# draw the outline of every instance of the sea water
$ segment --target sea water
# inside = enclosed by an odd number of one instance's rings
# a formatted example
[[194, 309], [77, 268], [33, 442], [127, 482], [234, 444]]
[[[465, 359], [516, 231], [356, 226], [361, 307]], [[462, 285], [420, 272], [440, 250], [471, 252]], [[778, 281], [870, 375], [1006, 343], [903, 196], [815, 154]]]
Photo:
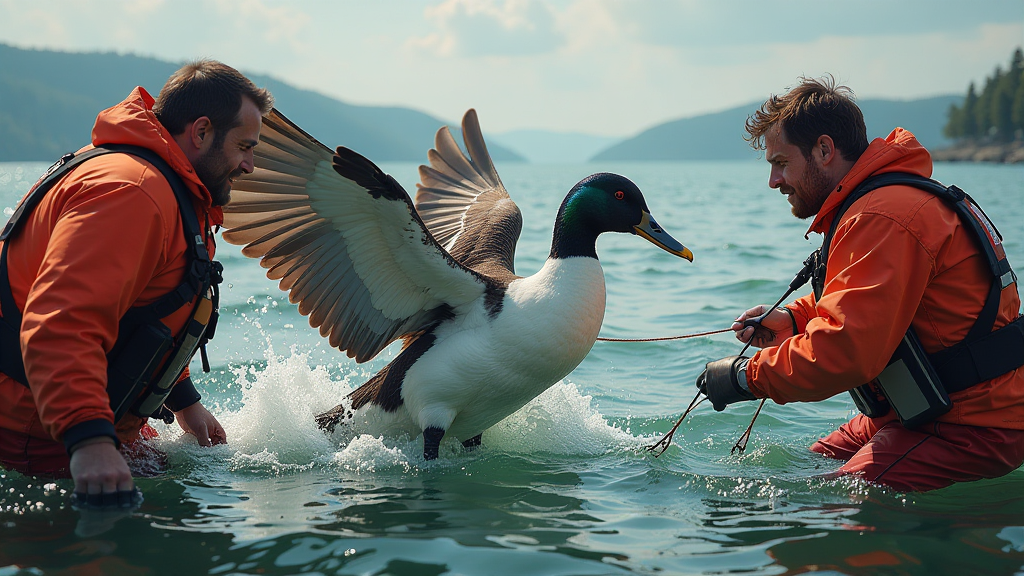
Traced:
[[[827, 479], [840, 465], [806, 449], [855, 413], [847, 394], [814, 404], [765, 405], [745, 453], [729, 454], [756, 407], [753, 402], [716, 413], [705, 403], [684, 422], [669, 449], [659, 458], [644, 449], [669, 429], [695, 393], [693, 381], [707, 361], [738, 353], [741, 347], [729, 334], [655, 343], [598, 342], [579, 368], [533, 401], [484, 433], [482, 447], [469, 452], [453, 441], [443, 443], [437, 461], [422, 460], [422, 439], [349, 430], [325, 436], [312, 418], [337, 403], [396, 355], [396, 345], [362, 366], [330, 348], [254, 261], [222, 241], [217, 253], [225, 265], [221, 323], [211, 349], [212, 373], [191, 366], [205, 403], [226, 427], [229, 444], [203, 449], [175, 426], [159, 424], [155, 446], [168, 455], [170, 469], [161, 476], [137, 480], [146, 500], [131, 516], [95, 519], [70, 508], [71, 482], [32, 478], [0, 470], [0, 574], [614, 574], [625, 573], [712, 574], [1010, 574], [1024, 570], [1024, 471], [924, 494], [906, 494], [848, 479]], [[609, 291], [603, 336], [624, 338], [680, 335], [727, 327], [742, 309], [777, 300], [820, 236], [803, 237], [809, 222], [793, 218], [782, 195], [768, 188], [766, 162], [720, 162], [565, 165], [499, 164], [499, 174], [525, 217], [515, 265], [520, 276], [538, 271], [548, 253], [554, 214], [568, 188], [589, 173], [613, 170], [638, 183], [656, 220], [696, 254], [693, 264], [665, 253], [636, 236], [606, 233], [597, 244]], [[938, 164], [934, 177], [970, 191], [1002, 231], [1011, 263], [1024, 268], [1024, 166]], [[40, 163], [0, 163], [0, 207], [12, 208], [47, 165]], [[415, 190], [416, 164], [383, 165], [410, 191]]]

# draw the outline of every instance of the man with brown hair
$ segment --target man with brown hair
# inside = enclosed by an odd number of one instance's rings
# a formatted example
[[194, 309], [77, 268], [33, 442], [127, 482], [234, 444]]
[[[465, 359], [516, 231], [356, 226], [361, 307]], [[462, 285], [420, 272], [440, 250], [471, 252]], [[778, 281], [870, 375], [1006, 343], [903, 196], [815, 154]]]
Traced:
[[[229, 66], [207, 59], [184, 65], [170, 77], [156, 101], [140, 86], [121, 103], [98, 114], [90, 145], [65, 158], [30, 191], [4, 231], [0, 275], [1, 334], [0, 350], [0, 465], [26, 474], [74, 478], [75, 492], [96, 505], [124, 503], [134, 489], [131, 470], [122, 452], [137, 448], [139, 439], [156, 433], [145, 423], [148, 415], [176, 421], [203, 446], [227, 442], [223, 427], [202, 404], [187, 372], [188, 361], [213, 330], [220, 268], [213, 260], [214, 244], [211, 226], [222, 223], [221, 207], [229, 202], [232, 179], [253, 170], [253, 147], [257, 144], [263, 115], [272, 106], [272, 96]], [[116, 387], [126, 369], [136, 376], [125, 390]], [[152, 388], [149, 377], [165, 381], [165, 388]]]
[[[847, 461], [839, 471], [902, 490], [931, 490], [957, 482], [1002, 476], [1024, 463], [1024, 343], [1015, 278], [1010, 271], [994, 278], [984, 243], [946, 199], [912, 185], [888, 183], [870, 190], [869, 180], [880, 174], [898, 173], [917, 182], [931, 176], [931, 157], [910, 132], [897, 127], [888, 137], [868, 142], [863, 117], [849, 90], [829, 79], [804, 79], [786, 95], [770, 97], [745, 125], [753, 148], [763, 149], [770, 168], [769, 186], [785, 195], [798, 219], [814, 218], [808, 231], [826, 235], [813, 293], [772, 311], [762, 305], [743, 312], [732, 327], [738, 339], [761, 348], [752, 358], [732, 357], [709, 363], [697, 383], [719, 411], [736, 401], [770, 398], [777, 403], [820, 401], [845, 391], [875, 391], [862, 386], [881, 376], [913, 333], [947, 391], [948, 402], [919, 420], [911, 418], [906, 404], [899, 415], [893, 386], [885, 389], [894, 409], [889, 409], [887, 398], [859, 396], [858, 407], [872, 415], [859, 414], [810, 448], [817, 453]], [[999, 341], [998, 368], [971, 363], [978, 348]], [[1002, 253], [997, 234], [988, 238], [993, 253]], [[763, 316], [759, 323], [745, 321]]]

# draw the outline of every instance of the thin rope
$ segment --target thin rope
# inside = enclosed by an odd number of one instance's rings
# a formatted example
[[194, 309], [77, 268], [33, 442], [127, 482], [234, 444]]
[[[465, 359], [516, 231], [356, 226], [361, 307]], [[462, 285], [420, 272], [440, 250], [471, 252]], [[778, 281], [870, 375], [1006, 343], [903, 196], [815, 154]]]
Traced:
[[[745, 431], [736, 442], [729, 453], [734, 454], [737, 450], [742, 454], [745, 450], [751, 434], [755, 422], [768, 397], [761, 400], [757, 409], [753, 415], [749, 424]], [[742, 356], [750, 347], [754, 339], [753, 333], [750, 338], [742, 349], [739, 355]], [[788, 294], [787, 292], [771, 310], [774, 310]], [[775, 332], [766, 328], [771, 334], [771, 339], [774, 340], [775, 336]]]
[[758, 416], [767, 399], [768, 398], [763, 398], [753, 416], [750, 423], [745, 431], [731, 449], [730, 454], [734, 454], [738, 450], [742, 454], [745, 450], [751, 434], [754, 423]]
[[[701, 397], [702, 393], [698, 392], [687, 408], [674, 425], [659, 441], [652, 445], [645, 447], [649, 452], [656, 452], [653, 456], [658, 457], [665, 452], [671, 444], [674, 434], [690, 412], [705, 400], [708, 400], [707, 396]], [[648, 338], [597, 338], [598, 341], [615, 342], [650, 342], [675, 340], [693, 338], [718, 334], [730, 331], [732, 327], [723, 329], [676, 336]], [[731, 454], [738, 450], [741, 454], [745, 451], [755, 422], [767, 399], [762, 399], [747, 428], [731, 449]], [[741, 357], [753, 342], [753, 334], [740, 353]], [[778, 304], [770, 309], [776, 308]]]
[[653, 455], [656, 457], [660, 456], [671, 444], [672, 439], [676, 431], [689, 413], [706, 399], [707, 401], [707, 396], [701, 397], [702, 393], [698, 391], [696, 395], [682, 415], [671, 429], [659, 441], [652, 445], [645, 447], [648, 451], [653, 452], [658, 451]]
[[693, 338], [718, 334], [730, 331], [730, 328], [716, 330], [696, 333], [684, 335], [664, 337], [644, 338], [610, 338], [598, 337], [597, 341], [616, 342], [648, 342], [674, 340]]

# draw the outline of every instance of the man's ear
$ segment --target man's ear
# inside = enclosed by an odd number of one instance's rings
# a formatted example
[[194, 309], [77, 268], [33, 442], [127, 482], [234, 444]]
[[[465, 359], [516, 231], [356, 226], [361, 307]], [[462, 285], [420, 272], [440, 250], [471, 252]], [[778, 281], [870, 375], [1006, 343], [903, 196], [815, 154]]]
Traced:
[[834, 142], [830, 136], [826, 135], [820, 135], [813, 148], [812, 154], [821, 158], [821, 162], [823, 166], [829, 165], [838, 155]]
[[210, 148], [214, 139], [213, 134], [214, 131], [212, 123], [208, 117], [203, 116], [196, 119], [186, 130], [189, 144], [198, 152], [204, 152]]

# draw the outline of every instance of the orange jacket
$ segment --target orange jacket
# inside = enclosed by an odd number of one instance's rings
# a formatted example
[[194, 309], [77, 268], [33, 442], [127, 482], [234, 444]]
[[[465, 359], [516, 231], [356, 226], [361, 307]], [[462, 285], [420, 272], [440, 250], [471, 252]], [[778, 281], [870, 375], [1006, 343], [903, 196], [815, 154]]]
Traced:
[[[60, 441], [67, 430], [82, 423], [114, 422], [106, 389], [106, 356], [118, 337], [118, 322], [130, 307], [148, 304], [180, 285], [188, 258], [178, 204], [168, 182], [156, 168], [135, 156], [111, 153], [82, 163], [52, 188], [27, 220], [8, 250], [9, 278], [14, 300], [23, 313], [21, 344], [29, 388], [0, 373], [0, 426], [37, 437]], [[221, 223], [221, 209], [212, 206], [210, 194], [197, 177], [189, 161], [151, 110], [155, 100], [139, 86], [121, 103], [99, 114], [92, 133], [92, 145], [115, 143], [143, 146], [160, 154], [183, 179], [193, 195], [199, 222]], [[143, 421], [130, 415], [117, 424], [117, 434], [123, 441], [135, 437]], [[162, 320], [177, 335], [192, 312], [188, 305]], [[212, 258], [213, 240], [207, 237], [207, 246]]]
[[[983, 255], [953, 210], [942, 200], [925, 191], [905, 186], [890, 186], [874, 190], [853, 203], [839, 222], [828, 255], [825, 287], [819, 302], [810, 294], [788, 305], [796, 320], [799, 334], [755, 354], [747, 368], [748, 385], [755, 396], [772, 398], [776, 403], [822, 400], [864, 384], [880, 374], [911, 324], [929, 354], [961, 342], [973, 325], [991, 288], [992, 277]], [[871, 175], [899, 171], [930, 177], [932, 169], [931, 157], [910, 132], [897, 128], [885, 139], [875, 139], [823, 204], [808, 232], [826, 233], [842, 201], [857, 185]], [[1024, 367], [951, 395], [954, 407], [940, 421], [984, 427], [1024, 429]], [[1002, 291], [996, 329], [1018, 317], [1020, 302], [1015, 283]], [[891, 412], [878, 423], [897, 417]]]

